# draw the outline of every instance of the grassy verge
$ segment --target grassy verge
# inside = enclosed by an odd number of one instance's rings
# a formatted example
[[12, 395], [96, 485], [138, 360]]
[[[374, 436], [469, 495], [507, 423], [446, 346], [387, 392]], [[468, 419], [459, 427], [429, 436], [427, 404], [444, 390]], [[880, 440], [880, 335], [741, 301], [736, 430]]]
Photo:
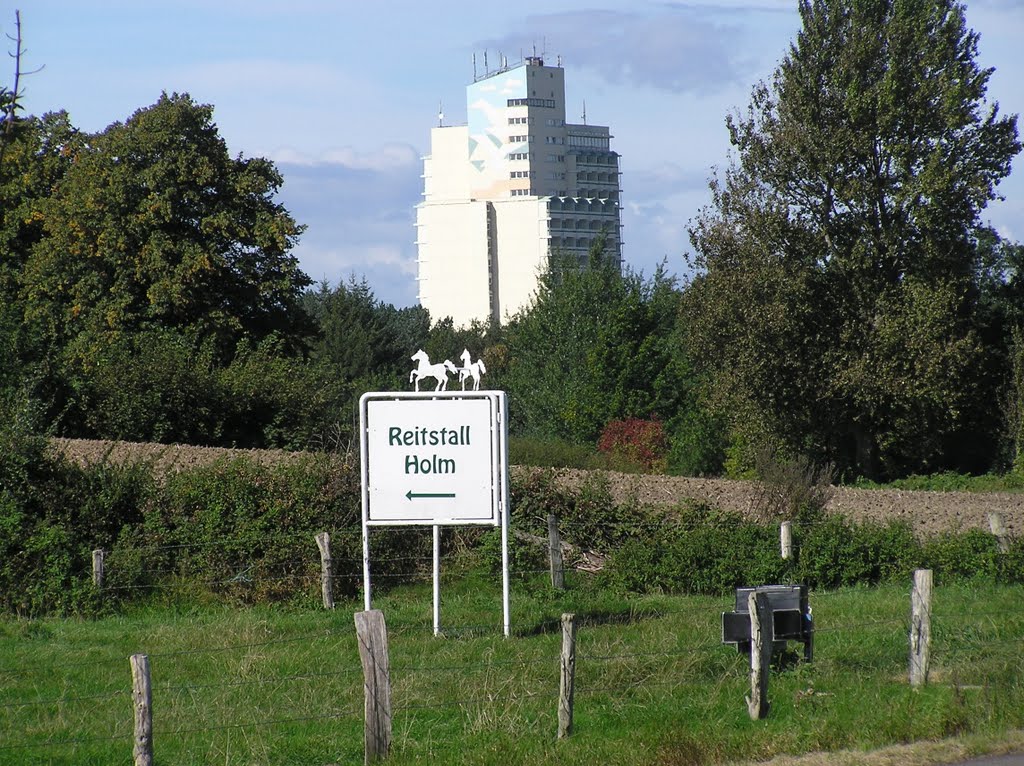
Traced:
[[[565, 595], [552, 592], [540, 582], [518, 582], [513, 594], [513, 638], [501, 637], [499, 587], [491, 576], [454, 570], [442, 586], [445, 638], [432, 637], [430, 584], [399, 587], [376, 600], [389, 623], [394, 707], [393, 764], [449, 763], [494, 764], [535, 763], [698, 764], [840, 750], [858, 752], [899, 744], [956, 737], [981, 752], [1024, 726], [1024, 678], [1018, 659], [1024, 632], [1024, 587], [955, 585], [936, 590], [932, 684], [916, 693], [906, 685], [908, 588], [849, 589], [811, 594], [817, 630], [815, 663], [794, 663], [772, 673], [769, 694], [773, 706], [767, 721], [751, 722], [743, 699], [748, 690], [744, 657], [720, 643], [720, 613], [731, 599], [713, 597], [623, 596], [579, 583]], [[93, 621], [50, 619], [0, 622], [0, 763], [107, 764], [129, 760], [132, 722], [128, 654], [149, 653], [153, 673], [156, 758], [160, 764], [315, 764], [362, 763], [362, 684], [352, 622], [357, 603], [342, 603], [334, 613], [297, 607], [237, 609], [164, 603]], [[556, 623], [563, 610], [580, 614], [575, 735], [567, 741], [555, 741], [560, 633]]]

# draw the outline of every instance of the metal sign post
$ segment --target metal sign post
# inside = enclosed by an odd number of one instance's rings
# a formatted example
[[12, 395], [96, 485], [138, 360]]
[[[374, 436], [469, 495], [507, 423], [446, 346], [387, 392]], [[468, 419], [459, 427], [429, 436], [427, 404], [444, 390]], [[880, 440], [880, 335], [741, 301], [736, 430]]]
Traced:
[[440, 634], [440, 542], [442, 526], [469, 524], [502, 525], [502, 570], [503, 630], [507, 637], [510, 633], [508, 537], [509, 488], [508, 484], [507, 395], [499, 391], [376, 392], [364, 394], [360, 400], [364, 605], [367, 610], [372, 608], [369, 533], [371, 526], [433, 526], [434, 632]]

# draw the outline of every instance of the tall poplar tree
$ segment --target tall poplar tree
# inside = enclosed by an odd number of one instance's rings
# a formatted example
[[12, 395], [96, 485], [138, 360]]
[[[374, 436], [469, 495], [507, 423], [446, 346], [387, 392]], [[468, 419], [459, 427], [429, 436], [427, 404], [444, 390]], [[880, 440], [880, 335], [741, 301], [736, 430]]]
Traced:
[[762, 443], [836, 462], [848, 473], [881, 476], [947, 467], [970, 468], [955, 453], [991, 417], [988, 351], [979, 340], [975, 318], [980, 267], [977, 237], [981, 214], [1019, 151], [1015, 116], [1004, 116], [984, 98], [991, 71], [977, 64], [977, 36], [966, 24], [964, 6], [954, 0], [800, 0], [801, 30], [770, 82], [755, 86], [747, 112], [726, 119], [736, 159], [711, 185], [712, 200], [690, 227], [698, 275], [688, 290], [686, 307], [693, 358], [704, 362], [712, 380], [708, 399], [733, 422], [733, 444], [740, 453]]

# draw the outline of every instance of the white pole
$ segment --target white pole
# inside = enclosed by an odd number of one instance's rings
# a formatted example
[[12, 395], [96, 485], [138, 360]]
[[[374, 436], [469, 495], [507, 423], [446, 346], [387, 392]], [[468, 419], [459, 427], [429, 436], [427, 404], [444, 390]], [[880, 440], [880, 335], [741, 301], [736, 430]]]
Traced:
[[369, 542], [368, 539], [368, 525], [364, 522], [362, 531], [363, 565], [364, 595], [364, 608], [367, 612], [371, 610], [371, 591], [370, 568]]
[[369, 532], [368, 526], [369, 486], [367, 470], [368, 438], [367, 422], [368, 414], [368, 403], [367, 394], [363, 394], [360, 398], [360, 445], [361, 467], [361, 498], [362, 532], [363, 573], [364, 587], [364, 610], [371, 611], [370, 551], [368, 538]]
[[503, 497], [501, 508], [502, 540], [502, 562], [503, 578], [502, 587], [503, 609], [503, 629], [505, 638], [510, 636], [510, 580], [508, 547], [509, 535], [510, 493], [508, 479], [509, 470], [508, 457], [508, 427], [507, 394], [503, 393], [499, 399], [501, 405], [500, 410], [502, 418], [501, 427], [503, 431], [501, 463], [502, 467], [501, 476]]
[[440, 529], [440, 525], [433, 525], [433, 616], [434, 636], [440, 635]]

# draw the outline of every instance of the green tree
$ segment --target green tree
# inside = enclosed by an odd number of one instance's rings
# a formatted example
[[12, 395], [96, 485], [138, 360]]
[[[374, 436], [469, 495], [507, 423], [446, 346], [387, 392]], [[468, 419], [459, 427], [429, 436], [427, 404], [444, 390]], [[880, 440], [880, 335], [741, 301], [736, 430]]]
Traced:
[[542, 275], [534, 304], [516, 317], [505, 329], [505, 368], [496, 382], [508, 391], [512, 400], [511, 412], [515, 431], [525, 435], [562, 438], [573, 442], [595, 444], [604, 426], [613, 419], [656, 416], [668, 422], [687, 409], [688, 386], [691, 380], [677, 342], [676, 327], [680, 296], [674, 282], [660, 268], [650, 280], [631, 272], [622, 275], [616, 263], [604, 255], [599, 242], [582, 268], [576, 259], [555, 255], [550, 268]]
[[273, 197], [283, 180], [270, 161], [260, 158], [232, 158], [212, 119], [212, 107], [195, 104], [188, 95], [162, 95], [155, 105], [139, 110], [124, 123], [116, 123], [75, 147], [63, 178], [40, 209], [43, 237], [33, 246], [21, 279], [27, 320], [38, 324], [49, 341], [61, 347], [85, 332], [99, 348], [108, 334], [158, 328], [182, 330], [199, 339], [212, 338], [221, 352], [230, 353], [243, 337], [257, 342], [273, 333], [296, 345], [309, 330], [298, 300], [309, 281], [290, 252], [302, 229]]
[[802, 29], [770, 82], [755, 86], [747, 113], [726, 120], [737, 161], [711, 183], [712, 201], [690, 227], [698, 275], [686, 293], [692, 353], [711, 377], [708, 400], [731, 421], [734, 447], [748, 458], [758, 444], [835, 461], [844, 471], [876, 477], [950, 466], [953, 442], [983, 446], [977, 435], [995, 393], [984, 375], [991, 354], [979, 334], [980, 215], [1019, 150], [1015, 116], [1005, 117], [984, 99], [991, 70], [977, 66], [977, 35], [967, 27], [962, 4], [951, 0], [800, 0]]
[[417, 348], [425, 345], [429, 336], [429, 313], [420, 307], [399, 309], [377, 300], [367, 282], [351, 278], [347, 284], [341, 284], [332, 289], [326, 282], [304, 296], [304, 306], [319, 327], [319, 335], [313, 349], [313, 358], [329, 365], [336, 376], [349, 381], [363, 379], [369, 387], [396, 388], [412, 366], [410, 358]]

